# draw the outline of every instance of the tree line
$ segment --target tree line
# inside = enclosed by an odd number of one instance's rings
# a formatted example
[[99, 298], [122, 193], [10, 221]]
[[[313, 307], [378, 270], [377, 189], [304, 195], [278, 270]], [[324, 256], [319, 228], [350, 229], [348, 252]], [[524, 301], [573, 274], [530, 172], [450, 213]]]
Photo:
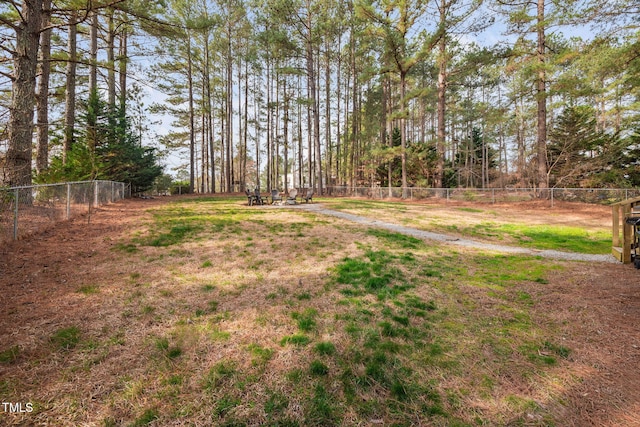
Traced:
[[[0, 184], [15, 185], [90, 177], [124, 180], [144, 188], [160, 175], [159, 151], [142, 143], [151, 138], [149, 114], [171, 117], [171, 131], [156, 137], [164, 154], [187, 153], [179, 171], [188, 181], [191, 192], [230, 192], [253, 188], [315, 187], [319, 192], [336, 185], [375, 185], [407, 187], [538, 187], [630, 187], [640, 185], [639, 83], [640, 79], [640, 6], [632, 0], [488, 0], [63, 0], [9, 0], [0, 5], [0, 91]], [[146, 107], [143, 94], [151, 86], [165, 96]]]

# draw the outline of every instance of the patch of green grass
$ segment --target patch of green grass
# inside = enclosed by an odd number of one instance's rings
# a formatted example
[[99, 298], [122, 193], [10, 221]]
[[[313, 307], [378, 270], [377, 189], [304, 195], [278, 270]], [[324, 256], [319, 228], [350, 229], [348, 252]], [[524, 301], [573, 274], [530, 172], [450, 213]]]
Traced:
[[379, 251], [367, 250], [365, 253], [365, 259], [346, 258], [335, 267], [335, 279], [338, 284], [350, 284], [354, 288], [350, 288], [339, 290], [343, 295], [350, 296], [358, 296], [364, 291], [375, 294], [381, 300], [405, 291], [409, 286], [405, 283], [400, 283], [404, 276], [402, 272], [396, 265], [398, 257], [384, 250]]
[[410, 322], [409, 317], [407, 316], [397, 315], [393, 315], [392, 314], [391, 319], [403, 326], [409, 326]]
[[279, 343], [283, 346], [290, 344], [298, 346], [305, 346], [310, 342], [310, 338], [308, 336], [300, 334], [293, 334], [295, 335], [285, 336]]
[[336, 349], [334, 344], [330, 342], [318, 342], [314, 347], [314, 351], [319, 354], [322, 355], [332, 355], [336, 353]]
[[230, 339], [231, 335], [229, 332], [220, 330], [219, 328], [213, 328], [213, 330], [209, 333], [209, 337], [210, 337], [212, 341], [227, 341]]
[[329, 373], [329, 369], [327, 365], [326, 366], [323, 362], [316, 360], [315, 360], [311, 362], [310, 367], [310, 372], [312, 375], [319, 376], [324, 376], [328, 374]]
[[571, 350], [566, 347], [557, 345], [548, 341], [544, 341], [543, 347], [546, 351], [550, 351], [554, 353], [560, 357], [564, 359], [568, 359], [571, 352]]
[[174, 359], [182, 355], [182, 349], [179, 347], [172, 347], [168, 349], [167, 356], [170, 359]]
[[184, 380], [183, 375], [179, 375], [175, 374], [177, 375], [172, 375], [168, 378], [165, 380], [165, 384], [169, 385], [178, 386], [183, 384]]
[[529, 246], [540, 249], [549, 249], [591, 254], [598, 254], [610, 252], [611, 242], [611, 237], [609, 232], [602, 231], [598, 232], [588, 232], [581, 228], [577, 227], [545, 225], [539, 225], [531, 226], [506, 224], [501, 226], [498, 230], [508, 233], [517, 239], [522, 246]]
[[206, 260], [201, 264], [201, 268], [208, 268], [213, 266], [213, 265], [212, 261], [208, 260]]
[[145, 426], [150, 424], [157, 419], [158, 419], [159, 415], [157, 409], [153, 408], [144, 411], [131, 425], [133, 427], [140, 427]]
[[325, 204], [332, 209], [341, 210], [382, 210], [403, 212], [407, 210], [407, 208], [404, 204], [392, 202], [369, 200], [363, 200], [340, 198], [342, 199], [334, 199], [325, 201]]
[[555, 250], [591, 254], [600, 254], [607, 253], [611, 248], [611, 237], [609, 231], [600, 231], [590, 232], [578, 227], [554, 225], [503, 224], [488, 222], [467, 226], [448, 226], [452, 231], [474, 237], [488, 237], [503, 240], [507, 237], [516, 241], [519, 246], [545, 250]]
[[407, 307], [427, 311], [433, 311], [437, 309], [435, 301], [425, 302], [418, 297], [414, 295], [406, 295], [404, 301]]
[[513, 255], [482, 255], [474, 258], [474, 274], [469, 278], [470, 282], [484, 286], [494, 286], [505, 287], [514, 285], [518, 283], [527, 281], [541, 283], [547, 282], [545, 276], [550, 269], [555, 267], [539, 261], [533, 258]]
[[382, 385], [388, 385], [388, 382], [391, 372], [389, 364], [389, 360], [385, 352], [377, 351], [370, 356], [366, 356], [365, 373], [369, 380], [379, 383]]
[[406, 401], [409, 397], [409, 393], [407, 385], [405, 382], [399, 379], [395, 379], [390, 388], [390, 390], [393, 397], [400, 401]]
[[72, 327], [63, 328], [56, 331], [50, 338], [50, 342], [57, 348], [63, 350], [69, 350], [73, 348], [80, 342], [81, 332], [79, 328], [75, 326], [70, 326]]
[[311, 298], [311, 294], [308, 292], [303, 292], [301, 293], [296, 295], [296, 298], [299, 300], [310, 300]]
[[317, 316], [317, 310], [309, 308], [301, 313], [297, 312], [293, 312], [291, 315], [294, 320], [296, 320], [298, 328], [303, 332], [309, 332], [315, 329], [316, 325], [315, 317]]
[[400, 233], [383, 230], [374, 228], [367, 229], [367, 234], [377, 237], [385, 242], [385, 243], [403, 248], [407, 248], [416, 249], [423, 243], [420, 239]]
[[305, 372], [301, 369], [295, 368], [297, 369], [293, 369], [286, 373], [285, 378], [289, 381], [295, 384], [296, 384], [300, 383], [305, 376]]
[[389, 322], [385, 321], [378, 324], [379, 328], [380, 326], [380, 334], [385, 337], [396, 337], [400, 335], [401, 334], [399, 328], [398, 328]]
[[130, 254], [136, 253], [140, 251], [136, 245], [131, 243], [117, 243], [117, 244], [113, 246], [113, 250], [124, 252]]
[[342, 263], [338, 264], [335, 269], [337, 274], [336, 281], [342, 284], [349, 284], [357, 286], [366, 282], [371, 276], [370, 264], [365, 261], [357, 259], [345, 258]]
[[6, 364], [10, 364], [15, 362], [19, 356], [20, 350], [18, 346], [14, 346], [0, 352], [0, 363]]
[[162, 233], [149, 240], [147, 244], [150, 246], [159, 247], [166, 247], [184, 242], [188, 237], [202, 230], [201, 226], [190, 224], [179, 224], [171, 227], [167, 233]]
[[460, 207], [455, 209], [463, 212], [476, 213], [480, 213], [484, 212], [484, 211], [480, 209], [464, 207]]
[[214, 409], [214, 414], [219, 417], [223, 417], [230, 411], [241, 403], [240, 399], [234, 397], [228, 394], [226, 394], [217, 400]]
[[203, 389], [209, 391], [215, 391], [224, 384], [229, 382], [237, 373], [237, 371], [233, 363], [226, 361], [221, 361], [211, 367], [203, 379]]
[[289, 400], [284, 394], [277, 392], [267, 390], [268, 399], [265, 401], [264, 406], [265, 413], [270, 417], [274, 415], [279, 414], [285, 411], [289, 404]]
[[335, 405], [336, 399], [325, 388], [322, 384], [316, 384], [313, 395], [306, 404], [304, 425], [323, 426], [332, 426], [339, 425], [339, 410]]
[[388, 286], [391, 281], [391, 277], [387, 275], [383, 276], [376, 276], [368, 278], [365, 284], [364, 288], [368, 291], [376, 291], [384, 288]]
[[142, 308], [142, 313], [145, 314], [150, 314], [154, 313], [156, 309], [153, 306], [149, 305], [144, 305]]
[[183, 351], [179, 346], [170, 346], [168, 338], [162, 337], [164, 338], [157, 338], [155, 341], [155, 346], [163, 355], [169, 359], [174, 359], [182, 355]]
[[274, 350], [270, 348], [261, 347], [260, 345], [256, 344], [251, 344], [247, 347], [252, 356], [252, 364], [255, 366], [262, 366], [266, 364], [273, 356]]
[[559, 346], [548, 341], [546, 341], [540, 345], [532, 344], [525, 344], [520, 346], [520, 351], [524, 353], [531, 362], [543, 365], [555, 366], [557, 364], [558, 358], [567, 359], [570, 353], [569, 349], [563, 346]]

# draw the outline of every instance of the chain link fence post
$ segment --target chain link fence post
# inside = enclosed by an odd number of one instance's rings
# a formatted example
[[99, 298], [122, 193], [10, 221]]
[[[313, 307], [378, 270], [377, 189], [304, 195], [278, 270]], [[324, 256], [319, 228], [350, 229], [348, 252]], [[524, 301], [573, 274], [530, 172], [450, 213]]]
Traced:
[[69, 220], [71, 216], [71, 184], [67, 182], [66, 187], [66, 194], [67, 192], [66, 201], [66, 220]]
[[93, 207], [97, 207], [99, 204], [99, 181], [94, 181], [94, 200]]
[[14, 205], [15, 203], [14, 210], [14, 217], [13, 232], [13, 236], [14, 240], [18, 240], [18, 226], [19, 204], [19, 189], [17, 188], [15, 189], [14, 200], [15, 198]]

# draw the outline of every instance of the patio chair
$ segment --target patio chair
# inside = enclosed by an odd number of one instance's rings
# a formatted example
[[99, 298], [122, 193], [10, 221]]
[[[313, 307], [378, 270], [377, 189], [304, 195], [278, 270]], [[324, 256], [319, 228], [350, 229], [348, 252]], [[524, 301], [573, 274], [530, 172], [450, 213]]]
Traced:
[[294, 188], [290, 190], [286, 201], [287, 204], [296, 204], [296, 200], [297, 194], [298, 193], [297, 189]]
[[282, 198], [280, 195], [278, 190], [277, 189], [273, 189], [271, 192], [271, 199], [272, 199], [271, 203], [273, 204], [277, 201], [282, 202]]
[[266, 202], [266, 197], [263, 197], [260, 192], [260, 190], [257, 186], [255, 189], [254, 199], [256, 203], [260, 205], [264, 205]]
[[314, 191], [312, 187], [311, 189], [308, 189], [307, 193], [303, 196], [300, 198], [303, 200], [307, 203], [312, 200], [313, 195]]
[[255, 200], [256, 202], [255, 195], [251, 193], [248, 189], [245, 189], [245, 192], [247, 196], [248, 200], [248, 205], [250, 206], [254, 205], [253, 204]]

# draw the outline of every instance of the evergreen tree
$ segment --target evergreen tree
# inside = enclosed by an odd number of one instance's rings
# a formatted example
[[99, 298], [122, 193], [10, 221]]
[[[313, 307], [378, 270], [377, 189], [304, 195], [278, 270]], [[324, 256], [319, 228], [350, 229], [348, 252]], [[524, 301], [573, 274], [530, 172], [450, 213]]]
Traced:
[[[152, 187], [155, 179], [162, 174], [162, 167], [158, 164], [155, 149], [141, 146], [138, 133], [132, 129], [131, 121], [119, 108], [114, 112], [110, 106], [98, 97], [95, 90], [86, 103], [83, 114], [79, 117], [78, 129], [85, 129], [84, 133], [79, 133], [75, 144], [66, 153], [66, 158], [61, 154], [53, 159], [49, 169], [38, 175], [35, 180], [40, 183], [48, 183], [100, 179], [124, 182], [130, 185], [133, 193], [143, 192]], [[89, 127], [86, 123], [93, 123], [94, 127]]]

